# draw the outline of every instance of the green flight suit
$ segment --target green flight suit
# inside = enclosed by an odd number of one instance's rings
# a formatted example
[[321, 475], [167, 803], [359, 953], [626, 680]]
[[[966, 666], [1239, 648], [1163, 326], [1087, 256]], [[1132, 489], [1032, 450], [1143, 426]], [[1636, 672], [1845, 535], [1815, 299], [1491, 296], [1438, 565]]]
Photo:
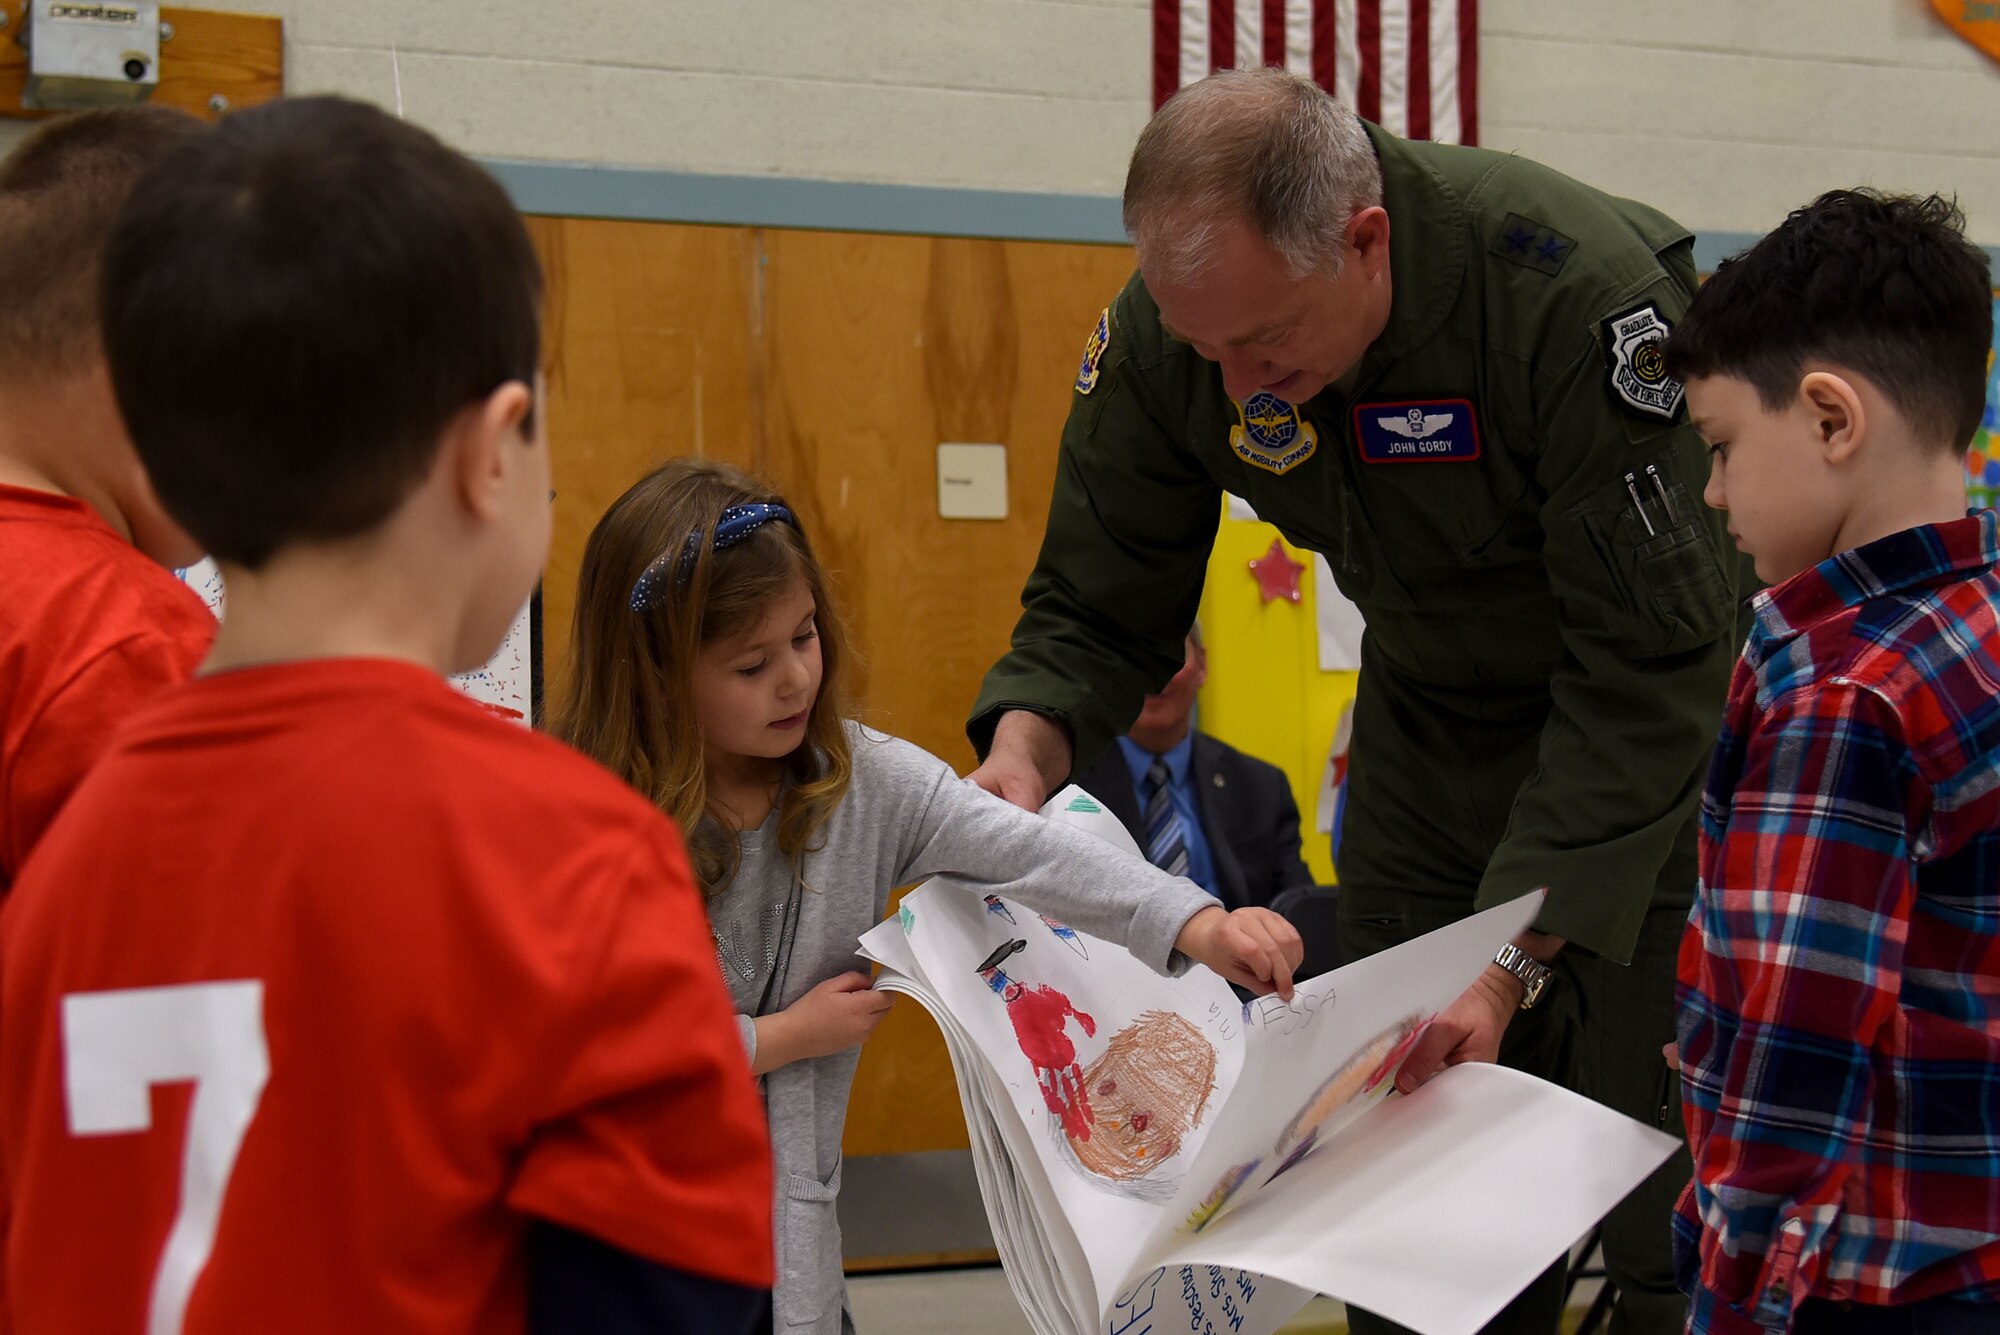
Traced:
[[[1086, 355], [1064, 434], [1046, 536], [1009, 653], [988, 673], [968, 730], [983, 755], [1001, 712], [1020, 707], [1055, 716], [1071, 729], [1079, 771], [1129, 726], [1143, 697], [1179, 669], [1183, 636], [1196, 614], [1225, 489], [1246, 499], [1294, 544], [1320, 552], [1366, 619], [1339, 873], [1343, 949], [1367, 954], [1537, 887], [1549, 888], [1537, 927], [1568, 939], [1545, 1001], [1510, 1024], [1502, 1060], [1557, 1080], [1679, 1136], [1677, 1089], [1660, 1054], [1674, 1034], [1674, 953], [1696, 883], [1693, 814], [1753, 584], [1718, 515], [1701, 503], [1707, 453], [1658, 363], [1658, 340], [1683, 313], [1696, 284], [1691, 235], [1657, 211], [1593, 190], [1533, 162], [1489, 151], [1401, 140], [1372, 126], [1391, 226], [1392, 308], [1386, 328], [1351, 374], [1295, 409], [1260, 394], [1243, 411], [1226, 396], [1219, 368], [1163, 332], [1157, 308], [1137, 274], [1113, 302]], [[1606, 1260], [1622, 1296], [1614, 1332], [1678, 1332], [1686, 1305], [1672, 1285], [1669, 1209], [1690, 1168], [1684, 1151], [1606, 1221]], [[1560, 1266], [1497, 1320], [1493, 1330], [1552, 1333], [1560, 1301]], [[1356, 1332], [1390, 1328], [1358, 1313]]]

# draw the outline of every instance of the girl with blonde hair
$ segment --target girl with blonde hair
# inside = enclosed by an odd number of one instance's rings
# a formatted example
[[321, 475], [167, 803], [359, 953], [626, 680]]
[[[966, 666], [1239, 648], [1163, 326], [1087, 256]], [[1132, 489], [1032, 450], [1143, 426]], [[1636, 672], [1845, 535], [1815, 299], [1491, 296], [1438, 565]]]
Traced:
[[884, 916], [891, 888], [940, 874], [1017, 901], [1128, 949], [1161, 973], [1178, 973], [1194, 960], [1249, 988], [1287, 992], [1302, 947], [1290, 924], [1264, 909], [1226, 911], [1201, 889], [1078, 831], [1014, 807], [961, 780], [937, 757], [852, 721], [841, 689], [850, 656], [823, 572], [794, 510], [771, 489], [728, 466], [686, 458], [668, 463], [632, 487], [602, 518], [585, 548], [572, 646], [570, 690], [555, 714], [556, 733], [609, 767], [680, 822], [707, 897], [711, 929], [770, 1121], [776, 1165], [777, 1330], [849, 1331], [836, 1214], [842, 1128], [859, 1046], [885, 1015], [891, 998], [874, 991], [855, 954], [856, 939]]

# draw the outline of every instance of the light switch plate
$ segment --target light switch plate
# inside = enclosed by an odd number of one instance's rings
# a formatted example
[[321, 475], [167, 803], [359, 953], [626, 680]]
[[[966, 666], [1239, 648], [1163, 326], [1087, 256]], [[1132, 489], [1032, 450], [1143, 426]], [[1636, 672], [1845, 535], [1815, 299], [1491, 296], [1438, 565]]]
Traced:
[[967, 519], [1005, 519], [1008, 514], [1006, 447], [1000, 444], [974, 443], [940, 443], [937, 449], [938, 487], [938, 509], [941, 517]]

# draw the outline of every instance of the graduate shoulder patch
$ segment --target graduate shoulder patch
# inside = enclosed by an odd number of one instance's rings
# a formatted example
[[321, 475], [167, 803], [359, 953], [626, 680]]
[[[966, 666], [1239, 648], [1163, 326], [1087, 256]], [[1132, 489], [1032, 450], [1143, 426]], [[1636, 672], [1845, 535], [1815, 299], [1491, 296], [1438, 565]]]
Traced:
[[1317, 447], [1317, 435], [1312, 425], [1303, 420], [1294, 406], [1267, 393], [1259, 392], [1245, 402], [1235, 404], [1240, 423], [1230, 430], [1230, 444], [1233, 452], [1244, 461], [1278, 475], [1283, 474], [1312, 456]]
[[1673, 422], [1679, 413], [1683, 396], [1683, 384], [1666, 374], [1663, 352], [1664, 343], [1673, 330], [1652, 304], [1606, 320], [1606, 343], [1611, 386], [1618, 399], [1631, 411]]
[[1108, 345], [1108, 306], [1101, 314], [1098, 322], [1088, 338], [1074, 387], [1078, 393], [1089, 395], [1098, 383], [1101, 360]]

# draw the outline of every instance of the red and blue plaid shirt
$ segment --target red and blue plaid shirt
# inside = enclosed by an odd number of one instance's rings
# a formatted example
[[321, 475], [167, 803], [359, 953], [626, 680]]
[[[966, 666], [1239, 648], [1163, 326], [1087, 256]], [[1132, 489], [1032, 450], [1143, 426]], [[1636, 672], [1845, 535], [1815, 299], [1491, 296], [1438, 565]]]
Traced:
[[1697, 1262], [1688, 1328], [1699, 1335], [1788, 1330], [1796, 1304], [1809, 1297], [1887, 1306], [1946, 1294], [1991, 1304], [2000, 1331], [2000, 556], [1994, 511], [1905, 531], [1836, 556], [1758, 596], [1754, 627], [1736, 669], [1700, 812], [1702, 885], [1679, 953], [1679, 1051], [1695, 1179], [1674, 1220], [1684, 1259]]

